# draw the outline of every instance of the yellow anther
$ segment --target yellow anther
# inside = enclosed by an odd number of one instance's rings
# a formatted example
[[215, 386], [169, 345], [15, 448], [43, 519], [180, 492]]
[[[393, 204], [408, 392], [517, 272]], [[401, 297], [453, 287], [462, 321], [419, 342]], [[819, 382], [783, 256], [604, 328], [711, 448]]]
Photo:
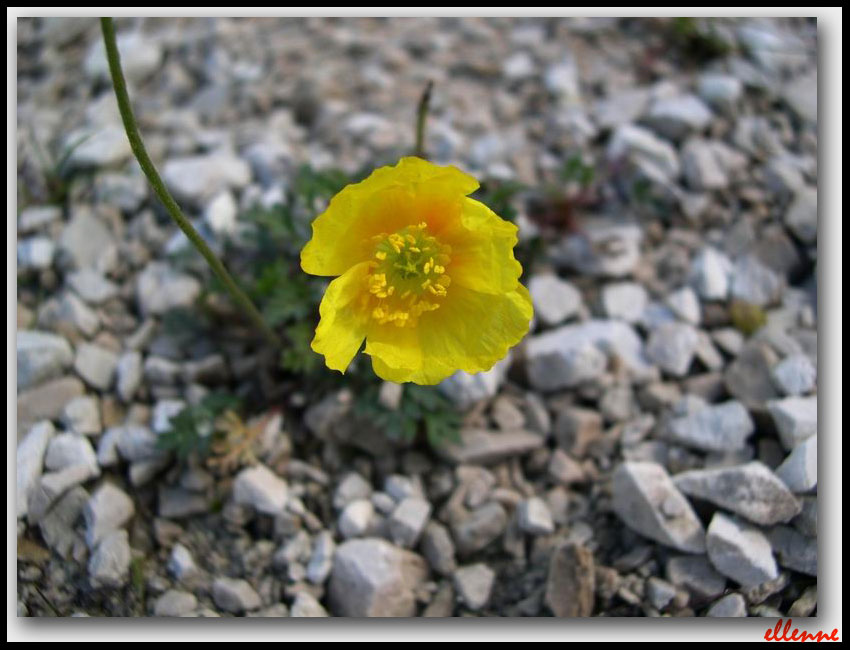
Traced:
[[442, 274], [445, 273], [445, 267], [441, 265], [435, 265], [434, 268], [434, 272], [438, 274]]
[[371, 293], [377, 293], [381, 291], [385, 287], [387, 283], [385, 274], [373, 274], [368, 277], [369, 289]]
[[403, 247], [405, 243], [404, 239], [398, 234], [394, 233], [387, 238], [388, 241], [395, 251], [397, 253], [401, 253]]
[[388, 254], [384, 251], [378, 251], [374, 254], [377, 259], [382, 261], [386, 259], [387, 255]]
[[423, 271], [426, 275], [429, 274], [432, 264], [431, 262], [426, 262], [423, 267]]

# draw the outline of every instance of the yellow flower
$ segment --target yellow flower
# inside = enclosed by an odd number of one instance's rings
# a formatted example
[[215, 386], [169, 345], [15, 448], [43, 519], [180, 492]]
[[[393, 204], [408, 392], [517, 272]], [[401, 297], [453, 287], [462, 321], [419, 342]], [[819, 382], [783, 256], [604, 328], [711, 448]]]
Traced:
[[441, 167], [416, 157], [405, 157], [395, 166], [378, 168], [365, 181], [347, 186], [332, 199], [327, 210], [314, 220], [312, 237], [301, 253], [301, 268], [310, 275], [339, 276], [329, 284], [320, 306], [321, 319], [310, 347], [324, 356], [328, 367], [344, 372], [366, 339], [365, 353], [371, 356], [374, 372], [387, 381], [435, 384], [460, 369], [472, 373], [488, 370], [526, 335], [533, 312], [529, 293], [518, 281], [522, 268], [513, 255], [517, 228], [468, 195], [478, 188], [478, 181], [453, 166]]

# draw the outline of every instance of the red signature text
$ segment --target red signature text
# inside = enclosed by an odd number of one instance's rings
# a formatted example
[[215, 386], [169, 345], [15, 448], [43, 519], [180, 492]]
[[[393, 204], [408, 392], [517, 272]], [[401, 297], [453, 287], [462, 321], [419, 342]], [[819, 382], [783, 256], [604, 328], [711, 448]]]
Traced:
[[788, 619], [783, 627], [783, 620], [779, 619], [774, 628], [766, 630], [764, 637], [765, 641], [795, 641], [799, 642], [812, 641], [820, 642], [823, 641], [839, 641], [838, 634], [838, 629], [833, 629], [832, 633], [828, 635], [823, 631], [819, 631], [814, 635], [796, 628], [791, 631], [792, 619]]

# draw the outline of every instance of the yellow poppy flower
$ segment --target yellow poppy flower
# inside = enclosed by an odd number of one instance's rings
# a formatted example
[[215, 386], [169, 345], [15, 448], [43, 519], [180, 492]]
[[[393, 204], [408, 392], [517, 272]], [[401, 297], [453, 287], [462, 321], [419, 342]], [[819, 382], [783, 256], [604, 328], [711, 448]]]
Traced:
[[513, 256], [517, 228], [468, 195], [478, 188], [478, 181], [453, 166], [441, 167], [416, 157], [405, 157], [395, 166], [378, 168], [362, 182], [344, 187], [312, 224], [312, 237], [301, 252], [301, 266], [307, 274], [338, 277], [328, 286], [320, 306], [320, 322], [310, 347], [324, 356], [327, 367], [344, 372], [365, 340], [365, 353], [371, 356], [374, 372], [387, 381], [435, 384], [460, 369], [472, 373], [488, 370], [526, 335], [533, 312], [529, 292], [518, 281], [523, 268]]

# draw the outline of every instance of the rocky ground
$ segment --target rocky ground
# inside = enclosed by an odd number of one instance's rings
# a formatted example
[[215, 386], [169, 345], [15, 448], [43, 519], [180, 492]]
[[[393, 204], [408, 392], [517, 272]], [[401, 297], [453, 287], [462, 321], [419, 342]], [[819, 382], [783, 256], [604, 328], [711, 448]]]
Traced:
[[[428, 154], [517, 191], [508, 200], [520, 229], [526, 282], [536, 307], [533, 329], [506, 361], [481, 376], [455, 375], [439, 388], [465, 413], [459, 441], [433, 447], [420, 440], [396, 442], [351, 408], [358, 397], [349, 387], [318, 394], [280, 371], [238, 322], [221, 335], [182, 336], [167, 325], [169, 311], [203, 302], [210, 277], [149, 193], [120, 126], [95, 19], [18, 20], [17, 136], [18, 174], [17, 436], [18, 613], [27, 616], [810, 616], [817, 609], [817, 47], [814, 21], [446, 19], [118, 20], [119, 45], [145, 142], [176, 197], [215, 244], [237, 237], [245, 210], [283, 200], [299, 167], [356, 169], [392, 161], [412, 148], [414, 107], [428, 78], [435, 82], [428, 128]], [[251, 453], [224, 467], [180, 460], [156, 444], [176, 414], [216, 389], [250, 397]], [[382, 409], [397, 409], [404, 392], [385, 384], [379, 398]]]

